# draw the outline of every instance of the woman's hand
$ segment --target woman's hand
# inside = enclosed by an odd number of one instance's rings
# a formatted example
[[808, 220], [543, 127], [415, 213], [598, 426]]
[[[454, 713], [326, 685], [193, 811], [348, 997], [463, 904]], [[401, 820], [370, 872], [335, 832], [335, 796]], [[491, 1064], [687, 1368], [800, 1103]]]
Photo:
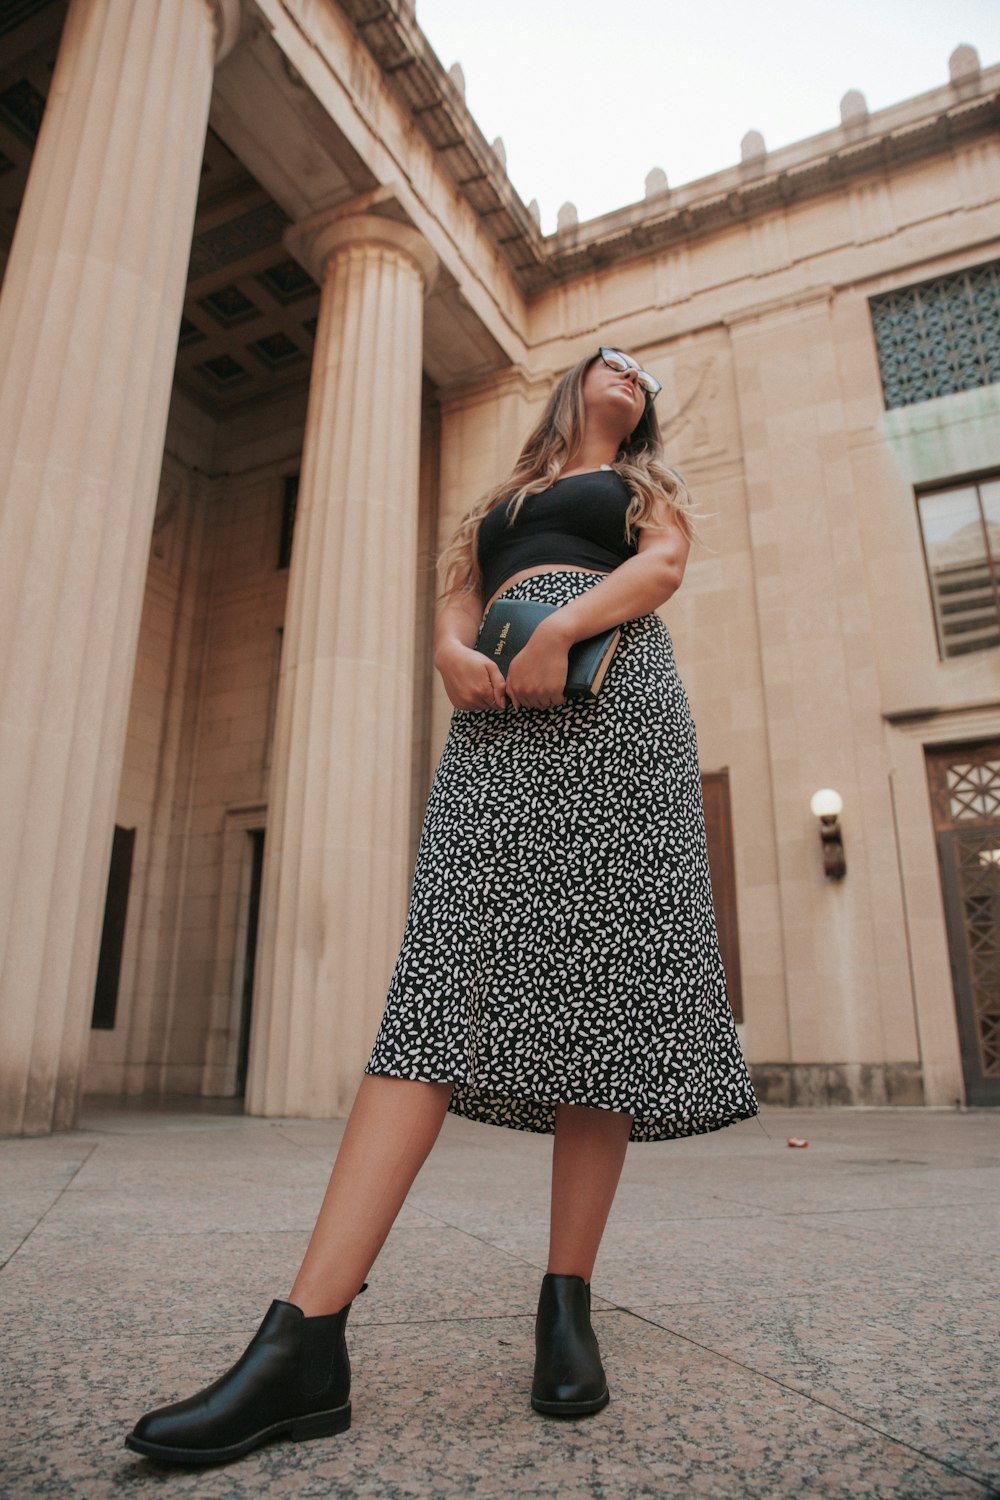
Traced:
[[552, 615], [536, 627], [525, 646], [512, 658], [507, 672], [506, 692], [514, 707], [546, 708], [564, 703], [568, 664], [569, 642], [554, 623], [556, 616]]
[[439, 647], [435, 657], [435, 664], [441, 675], [449, 699], [455, 708], [466, 710], [503, 709], [507, 706], [504, 679], [499, 667], [481, 652], [452, 639]]

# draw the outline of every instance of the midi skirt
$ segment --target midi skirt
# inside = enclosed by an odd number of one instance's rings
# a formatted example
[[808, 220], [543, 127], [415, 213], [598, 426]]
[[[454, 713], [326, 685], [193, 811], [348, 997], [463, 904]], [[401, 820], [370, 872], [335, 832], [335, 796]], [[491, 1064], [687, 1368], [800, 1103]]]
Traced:
[[[541, 709], [455, 710], [427, 803], [403, 938], [366, 1073], [455, 1083], [448, 1108], [458, 1116], [515, 1129], [551, 1134], [559, 1102], [632, 1113], [631, 1141], [654, 1141], [713, 1131], [759, 1112], [730, 1009], [713, 908], [695, 727], [665, 620], [653, 612], [627, 622], [598, 696]], [[502, 597], [563, 604], [601, 581], [601, 573], [564, 570], [532, 575], [505, 588]]]

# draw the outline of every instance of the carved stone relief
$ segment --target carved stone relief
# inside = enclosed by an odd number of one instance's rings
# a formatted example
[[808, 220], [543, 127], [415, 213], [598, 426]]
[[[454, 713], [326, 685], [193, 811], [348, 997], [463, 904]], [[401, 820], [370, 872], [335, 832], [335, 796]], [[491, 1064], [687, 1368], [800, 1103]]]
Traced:
[[693, 349], [675, 356], [658, 404], [661, 428], [667, 450], [689, 461], [723, 457], [736, 452], [736, 423], [730, 383], [727, 378], [720, 349]]

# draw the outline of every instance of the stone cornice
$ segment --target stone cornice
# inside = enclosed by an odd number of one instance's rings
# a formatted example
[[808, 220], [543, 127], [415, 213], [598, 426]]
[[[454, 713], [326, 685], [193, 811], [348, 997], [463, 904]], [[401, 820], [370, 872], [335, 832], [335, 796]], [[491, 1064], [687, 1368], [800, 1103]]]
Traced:
[[336, 0], [376, 61], [391, 90], [452, 178], [529, 297], [558, 283], [747, 221], [759, 215], [835, 191], [875, 173], [943, 153], [961, 140], [995, 131], [1000, 123], [1000, 65], [944, 86], [778, 150], [543, 238], [466, 106], [462, 96], [423, 35], [406, 0]]
[[[983, 93], [958, 100], [956, 88], [945, 87], [870, 116], [863, 127], [840, 127], [773, 152], [756, 162], [731, 168], [557, 234], [544, 241], [549, 266], [558, 281], [730, 227], [776, 209], [841, 190], [854, 181], [949, 150], [960, 139], [995, 132], [1000, 122], [1000, 70], [999, 66], [982, 75]], [[908, 108], [909, 118], [898, 118]]]
[[524, 287], [541, 271], [543, 282], [554, 278], [543, 275], [547, 257], [543, 237], [508, 178], [504, 168], [481, 133], [462, 96], [424, 36], [406, 0], [336, 0], [341, 9], [378, 64], [393, 93], [447, 171]]
[[884, 710], [882, 718], [894, 728], [924, 739], [929, 738], [936, 742], [975, 733], [996, 733], [1000, 723], [1000, 710], [994, 701], [985, 701], [977, 703], [963, 703], [891, 710]]

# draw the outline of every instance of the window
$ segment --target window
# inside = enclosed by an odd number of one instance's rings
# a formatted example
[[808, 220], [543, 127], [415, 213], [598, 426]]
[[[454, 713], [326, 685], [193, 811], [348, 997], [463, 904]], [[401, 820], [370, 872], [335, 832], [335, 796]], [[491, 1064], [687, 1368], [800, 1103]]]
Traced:
[[917, 502], [941, 657], [945, 658], [1000, 645], [1000, 590], [997, 571], [1000, 558], [1000, 478], [996, 476], [919, 494]]
[[299, 474], [285, 476], [283, 493], [279, 545], [278, 570], [288, 568], [290, 564], [299, 484]]
[[870, 298], [870, 307], [886, 407], [894, 408], [1000, 381], [1000, 260]]

